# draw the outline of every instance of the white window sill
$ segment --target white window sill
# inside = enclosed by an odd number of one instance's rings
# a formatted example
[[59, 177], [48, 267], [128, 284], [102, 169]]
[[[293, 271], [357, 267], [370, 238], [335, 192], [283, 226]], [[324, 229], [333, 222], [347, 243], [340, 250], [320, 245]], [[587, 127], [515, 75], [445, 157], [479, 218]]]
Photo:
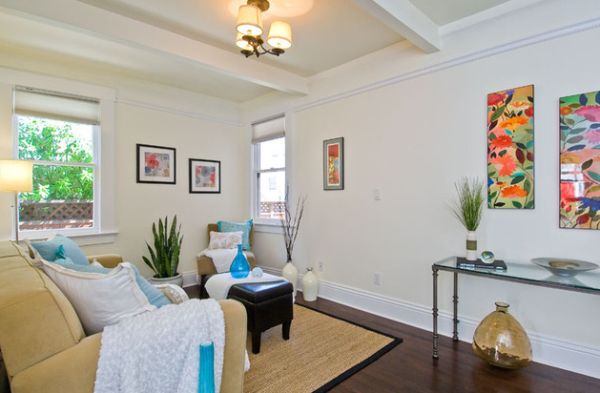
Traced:
[[259, 233], [267, 233], [282, 234], [282, 223], [278, 220], [264, 220], [266, 219], [258, 220], [254, 219], [254, 230]]
[[20, 240], [45, 240], [58, 233], [62, 234], [67, 237], [71, 238], [80, 246], [114, 243], [119, 233], [118, 230], [108, 230], [110, 231], [96, 232], [90, 232], [70, 233], [66, 231], [57, 231], [23, 232], [19, 234]]

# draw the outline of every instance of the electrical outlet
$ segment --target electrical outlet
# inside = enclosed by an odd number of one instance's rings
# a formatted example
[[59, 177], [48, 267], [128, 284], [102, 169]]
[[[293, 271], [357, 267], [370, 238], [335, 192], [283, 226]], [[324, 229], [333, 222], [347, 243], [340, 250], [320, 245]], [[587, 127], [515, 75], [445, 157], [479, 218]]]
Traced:
[[375, 188], [373, 191], [373, 199], [376, 201], [380, 201], [381, 199], [381, 192], [379, 188]]
[[318, 271], [323, 272], [324, 270], [324, 262], [322, 261], [318, 261]]
[[379, 272], [375, 272], [373, 276], [373, 281], [374, 285], [379, 286], [381, 286], [381, 273]]

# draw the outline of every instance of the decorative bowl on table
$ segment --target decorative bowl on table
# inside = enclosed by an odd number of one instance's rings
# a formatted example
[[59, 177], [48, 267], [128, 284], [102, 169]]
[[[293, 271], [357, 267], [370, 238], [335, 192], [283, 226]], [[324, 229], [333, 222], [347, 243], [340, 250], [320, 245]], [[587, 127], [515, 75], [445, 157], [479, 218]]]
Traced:
[[579, 273], [596, 269], [599, 267], [597, 264], [590, 262], [572, 259], [556, 258], [533, 258], [531, 262], [548, 270], [555, 275], [562, 277], [572, 277]]

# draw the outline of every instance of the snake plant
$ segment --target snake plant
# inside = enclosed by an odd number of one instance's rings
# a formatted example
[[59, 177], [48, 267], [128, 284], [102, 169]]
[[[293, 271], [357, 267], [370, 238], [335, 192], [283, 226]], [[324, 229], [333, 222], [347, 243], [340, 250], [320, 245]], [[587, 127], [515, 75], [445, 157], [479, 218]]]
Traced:
[[167, 278], [177, 276], [177, 270], [179, 262], [179, 258], [183, 236], [180, 235], [181, 225], [177, 226], [177, 216], [175, 215], [171, 224], [170, 229], [168, 223], [168, 216], [163, 220], [159, 218], [158, 225], [154, 222], [152, 226], [152, 231], [154, 239], [154, 250], [146, 241], [146, 244], [150, 254], [150, 258], [142, 257], [144, 261], [155, 273], [154, 278]]

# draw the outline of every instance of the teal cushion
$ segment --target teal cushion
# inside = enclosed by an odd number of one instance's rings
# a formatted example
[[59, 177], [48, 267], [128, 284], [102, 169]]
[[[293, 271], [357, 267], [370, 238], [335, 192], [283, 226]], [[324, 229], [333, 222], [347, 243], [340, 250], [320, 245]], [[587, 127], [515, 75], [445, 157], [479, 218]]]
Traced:
[[83, 252], [79, 246], [71, 239], [62, 235], [57, 235], [49, 241], [57, 245], [57, 249], [60, 249], [60, 246], [63, 246], [64, 250], [64, 256], [68, 257], [76, 264], [85, 265], [89, 265], [88, 259]]
[[252, 228], [253, 224], [253, 219], [246, 220], [248, 221], [237, 223], [239, 222], [219, 221], [217, 222], [218, 232], [236, 232], [240, 231], [243, 232], [242, 237], [242, 246], [244, 250], [251, 250], [250, 239], [250, 232]]
[[31, 242], [31, 246], [37, 251], [44, 260], [51, 261], [55, 261], [57, 257], [56, 258], [57, 249], [58, 245], [54, 243], [47, 241], [34, 241], [36, 242]]
[[43, 259], [52, 262], [58, 258], [62, 259], [69, 256], [73, 263], [83, 265], [88, 265], [89, 261], [79, 246], [72, 240], [62, 235], [57, 235], [48, 241], [41, 241], [31, 242], [31, 244], [39, 253]]
[[57, 247], [55, 254], [56, 259], [64, 259], [66, 258], [66, 254], [64, 246], [62, 244]]
[[[134, 269], [135, 273], [136, 282], [139, 287], [147, 298], [150, 303], [158, 308], [171, 303], [167, 297], [157, 288], [152, 285], [143, 277], [136, 266], [132, 265]], [[57, 259], [53, 262], [58, 264], [68, 269], [80, 272], [108, 274], [112, 269], [107, 268], [90, 264], [86, 265], [76, 264], [69, 257]]]

